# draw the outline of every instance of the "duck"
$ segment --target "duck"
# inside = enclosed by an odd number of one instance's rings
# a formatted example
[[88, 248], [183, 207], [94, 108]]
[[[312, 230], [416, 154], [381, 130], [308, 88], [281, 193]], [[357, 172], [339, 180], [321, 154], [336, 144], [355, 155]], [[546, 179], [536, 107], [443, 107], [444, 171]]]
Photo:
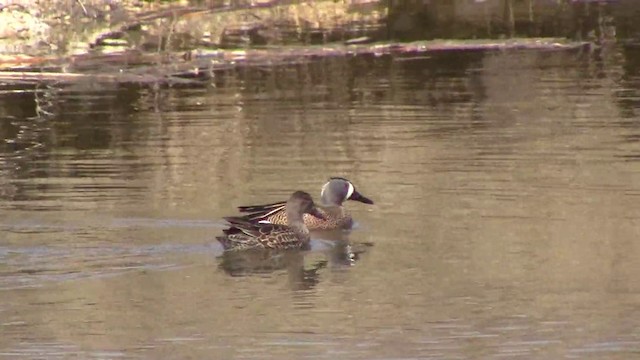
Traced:
[[[358, 192], [352, 182], [345, 178], [339, 177], [332, 177], [322, 186], [321, 193], [321, 206], [316, 207], [324, 217], [319, 217], [312, 214], [304, 214], [303, 219], [304, 223], [309, 230], [326, 230], [351, 229], [354, 222], [350, 213], [343, 205], [344, 201], [351, 200], [371, 205], [375, 203], [370, 199]], [[286, 202], [281, 201], [273, 203], [261, 205], [241, 206], [237, 209], [242, 213], [248, 213], [246, 215], [239, 217], [249, 222], [279, 224], [287, 224], [288, 218], [286, 208]]]
[[317, 208], [310, 194], [303, 191], [295, 191], [284, 205], [284, 211], [286, 215], [286, 224], [263, 223], [248, 220], [243, 217], [224, 217], [230, 226], [223, 231], [223, 235], [216, 237], [226, 251], [253, 250], [283, 250], [308, 248], [310, 241], [310, 233], [303, 219], [303, 214], [309, 214], [320, 219], [326, 219], [325, 215]]

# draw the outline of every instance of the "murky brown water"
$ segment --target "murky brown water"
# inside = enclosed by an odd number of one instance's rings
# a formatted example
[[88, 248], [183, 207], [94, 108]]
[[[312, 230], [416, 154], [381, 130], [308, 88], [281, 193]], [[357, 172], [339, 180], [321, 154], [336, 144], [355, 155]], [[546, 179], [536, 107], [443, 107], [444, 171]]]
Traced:
[[[150, 90], [89, 83], [26, 90], [4, 85], [0, 94], [0, 197], [0, 358], [428, 359], [507, 358], [539, 359], [560, 358], [627, 359], [640, 356], [640, 55], [613, 48], [599, 54], [560, 51], [333, 58], [274, 68], [240, 69], [219, 74], [208, 87]], [[233, 214], [237, 205], [278, 201], [300, 188], [318, 196], [325, 179], [335, 175], [349, 177], [376, 205], [350, 204], [359, 226], [349, 234], [315, 234], [312, 251], [271, 260], [224, 258], [214, 238], [224, 226], [221, 216]]]

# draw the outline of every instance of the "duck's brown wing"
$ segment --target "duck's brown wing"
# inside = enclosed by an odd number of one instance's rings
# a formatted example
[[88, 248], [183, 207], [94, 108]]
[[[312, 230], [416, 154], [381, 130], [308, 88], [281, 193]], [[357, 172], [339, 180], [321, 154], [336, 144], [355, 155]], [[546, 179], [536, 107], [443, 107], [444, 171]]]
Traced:
[[228, 228], [223, 230], [224, 235], [215, 237], [222, 245], [225, 250], [244, 250], [261, 247], [261, 245], [256, 236], [250, 232], [248, 232], [239, 227], [232, 225]]
[[265, 226], [272, 227], [270, 230], [260, 228], [264, 231], [263, 235], [258, 239], [265, 248], [276, 249], [286, 249], [301, 248], [306, 244], [295, 232], [283, 225], [275, 224], [265, 224]]
[[255, 222], [266, 221], [276, 223], [286, 223], [286, 215], [285, 210], [286, 206], [286, 202], [278, 202], [274, 203], [262, 205], [242, 206], [238, 207], [238, 210], [243, 213], [249, 213], [241, 218], [251, 222]]
[[243, 206], [239, 206], [238, 209], [241, 212], [250, 212], [248, 213], [258, 212], [269, 211], [274, 209], [283, 207], [286, 205], [286, 201], [282, 201], [273, 203], [268, 204], [258, 205]]
[[242, 242], [245, 248], [250, 242], [255, 247], [263, 247], [269, 249], [281, 249], [299, 247], [301, 246], [301, 240], [288, 226], [279, 224], [260, 224], [248, 221], [243, 217], [224, 217], [231, 224], [230, 228], [223, 230], [227, 239], [236, 242]]
[[225, 250], [246, 250], [260, 248], [261, 244], [257, 241], [255, 237], [248, 236], [236, 228], [232, 228], [224, 231], [225, 235], [216, 237], [221, 244]]
[[231, 235], [242, 233], [248, 236], [253, 237], [259, 236], [259, 232], [257, 229], [256, 224], [250, 222], [246, 220], [241, 217], [223, 217], [229, 224], [229, 228], [223, 230], [224, 234]]
[[261, 205], [238, 206], [238, 211], [245, 213], [251, 213], [247, 216], [257, 216], [268, 217], [268, 216], [278, 212], [284, 210], [287, 204], [287, 201], [279, 201], [274, 203]]

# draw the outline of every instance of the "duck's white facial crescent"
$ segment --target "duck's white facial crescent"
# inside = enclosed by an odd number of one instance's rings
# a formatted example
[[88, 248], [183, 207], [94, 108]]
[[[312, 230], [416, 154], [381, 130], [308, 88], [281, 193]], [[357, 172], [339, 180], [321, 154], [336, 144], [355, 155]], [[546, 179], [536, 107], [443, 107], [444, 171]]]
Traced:
[[345, 199], [349, 199], [355, 190], [353, 185], [350, 183], [348, 183], [348, 190], [347, 195]]
[[321, 192], [321, 198], [325, 196], [324, 195], [326, 189], [329, 184], [329, 182], [325, 183], [322, 187]]

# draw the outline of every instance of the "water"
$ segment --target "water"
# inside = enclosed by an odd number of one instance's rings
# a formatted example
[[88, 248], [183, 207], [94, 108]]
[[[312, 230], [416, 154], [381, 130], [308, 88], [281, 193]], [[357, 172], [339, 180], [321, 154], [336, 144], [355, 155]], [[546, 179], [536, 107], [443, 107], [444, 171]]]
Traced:
[[[334, 57], [275, 67], [240, 68], [218, 73], [212, 82], [198, 86], [154, 89], [91, 83], [30, 88], [3, 86], [0, 95], [0, 198], [0, 358], [135, 358], [348, 359], [586, 358], [629, 359], [640, 355], [640, 145], [640, 54], [610, 47], [601, 53], [538, 51]], [[317, 195], [328, 176], [345, 176], [377, 204], [348, 203], [358, 223], [352, 233], [314, 234], [312, 250], [271, 259], [222, 256], [214, 237], [223, 229], [222, 216], [234, 214], [235, 206], [283, 200], [296, 188]]]

